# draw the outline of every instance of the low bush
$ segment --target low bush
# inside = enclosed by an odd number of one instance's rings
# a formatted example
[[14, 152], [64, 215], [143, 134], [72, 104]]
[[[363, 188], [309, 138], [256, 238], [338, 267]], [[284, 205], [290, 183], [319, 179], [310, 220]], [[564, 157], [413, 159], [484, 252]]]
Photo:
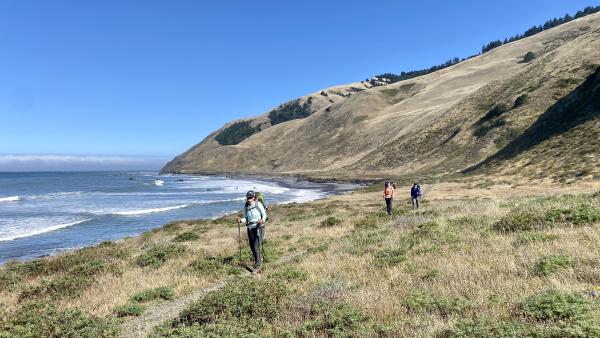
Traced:
[[185, 232], [178, 234], [174, 239], [174, 241], [178, 242], [193, 241], [197, 240], [199, 239], [199, 235], [197, 233], [191, 232]]
[[30, 285], [23, 289], [19, 296], [19, 300], [38, 299], [49, 299], [56, 300], [64, 298], [74, 298], [79, 296], [84, 290], [95, 282], [94, 278], [89, 276], [80, 276], [68, 274], [55, 277], [51, 279], [42, 279], [40, 283], [36, 285]]
[[381, 267], [390, 267], [398, 264], [406, 260], [406, 250], [403, 248], [398, 248], [396, 249], [385, 249], [378, 252], [374, 255], [374, 265]]
[[[369, 318], [360, 311], [345, 303], [336, 304], [326, 303], [321, 303], [314, 306], [313, 309], [304, 320], [304, 322], [296, 329], [296, 333], [301, 336], [347, 337], [362, 336], [357, 332], [361, 326], [368, 322]], [[367, 336], [367, 332], [363, 329], [361, 333]]]
[[569, 224], [575, 226], [587, 225], [596, 222], [600, 222], [600, 209], [594, 208], [593, 206], [586, 204], [582, 204], [575, 207], [569, 208], [551, 209], [546, 213], [545, 218], [548, 222]]
[[210, 293], [181, 312], [178, 318], [171, 323], [173, 328], [192, 325], [195, 323], [200, 324], [205, 324], [231, 320], [250, 320], [254, 321], [262, 319], [269, 319], [273, 318], [287, 301], [288, 290], [283, 282], [273, 279], [266, 280], [250, 279], [244, 279], [233, 282], [222, 289]]
[[131, 301], [134, 301], [140, 303], [148, 302], [154, 300], [158, 299], [169, 300], [174, 298], [174, 294], [173, 289], [169, 287], [164, 286], [162, 287], [153, 288], [144, 290], [135, 294], [131, 297]]
[[550, 289], [539, 293], [529, 296], [520, 304], [519, 309], [520, 315], [526, 318], [538, 321], [547, 321], [573, 319], [584, 318], [590, 315], [591, 309], [590, 304], [581, 296], [577, 294], [562, 292], [554, 289]]
[[138, 266], [143, 267], [148, 267], [157, 268], [163, 265], [167, 260], [180, 254], [185, 251], [185, 248], [171, 244], [167, 245], [156, 245], [147, 250], [136, 258], [135, 262]]
[[547, 276], [560, 270], [569, 267], [574, 267], [576, 262], [574, 258], [567, 255], [557, 254], [559, 255], [551, 255], [540, 258], [535, 264], [532, 270], [533, 274], [539, 276]]
[[322, 227], [331, 227], [341, 223], [341, 220], [335, 217], [331, 216], [322, 221], [320, 225]]
[[493, 225], [494, 229], [500, 232], [506, 232], [527, 231], [543, 229], [549, 225], [542, 214], [538, 211], [531, 208], [522, 207], [513, 209], [509, 212]]
[[136, 303], [129, 303], [131, 304], [127, 304], [116, 307], [114, 311], [117, 316], [118, 317], [137, 316], [141, 315], [144, 311], [145, 310], [144, 306], [141, 305]]
[[209, 256], [201, 255], [191, 263], [188, 267], [190, 271], [196, 274], [201, 275], [216, 275], [222, 272], [227, 265], [232, 263], [234, 259], [232, 256], [227, 256], [223, 257], [219, 256]]
[[447, 298], [437, 297], [425, 291], [417, 290], [419, 291], [412, 292], [402, 303], [409, 311], [416, 312], [423, 312], [436, 313], [443, 317], [447, 317], [453, 314], [462, 314], [470, 305], [467, 300], [459, 298]]
[[0, 336], [5, 337], [98, 337], [116, 337], [119, 333], [119, 326], [113, 319], [105, 319], [86, 314], [78, 310], [72, 309], [60, 309], [54, 304], [42, 303], [37, 303], [28, 303], [22, 306], [9, 316], [4, 316], [0, 317]]
[[517, 108], [529, 102], [529, 98], [528, 94], [522, 94], [516, 99], [514, 103], [513, 108]]
[[492, 337], [528, 337], [529, 326], [523, 323], [515, 321], [497, 320], [485, 317], [481, 318], [473, 319], [463, 319], [458, 321], [453, 328], [445, 331], [437, 336], [445, 338], [469, 338]]
[[281, 280], [288, 282], [299, 281], [303, 281], [307, 279], [308, 275], [305, 271], [299, 269], [291, 266], [288, 266], [276, 271], [272, 275], [273, 278]]
[[529, 62], [533, 61], [536, 57], [535, 53], [531, 51], [528, 51], [523, 57], [523, 61], [525, 62]]

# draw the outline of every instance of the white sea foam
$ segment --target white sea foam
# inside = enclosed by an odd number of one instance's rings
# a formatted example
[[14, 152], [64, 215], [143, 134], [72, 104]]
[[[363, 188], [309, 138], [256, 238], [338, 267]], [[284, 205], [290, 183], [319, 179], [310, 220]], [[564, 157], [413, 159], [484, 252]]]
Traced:
[[4, 234], [0, 234], [0, 242], [4, 241], [8, 241], [20, 238], [33, 236], [49, 232], [68, 227], [86, 222], [93, 219], [84, 219], [77, 221], [52, 225], [47, 225], [42, 227], [38, 227], [31, 229], [15, 229], [15, 231]]
[[21, 197], [19, 196], [10, 196], [8, 197], [0, 197], [0, 202], [13, 202], [21, 200]]
[[173, 206], [169, 207], [155, 208], [143, 209], [124, 211], [118, 211], [112, 212], [112, 214], [117, 215], [139, 215], [153, 213], [162, 212], [179, 209], [184, 208], [189, 206], [189, 204], [184, 204], [182, 205]]
[[155, 180], [154, 183], [154, 185], [158, 186], [162, 186], [165, 182], [162, 180]]

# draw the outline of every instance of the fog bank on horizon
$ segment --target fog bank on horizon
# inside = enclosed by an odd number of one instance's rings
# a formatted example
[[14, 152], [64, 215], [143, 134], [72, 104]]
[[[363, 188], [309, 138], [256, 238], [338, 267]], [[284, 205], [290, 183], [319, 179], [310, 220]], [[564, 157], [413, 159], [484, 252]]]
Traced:
[[141, 156], [97, 155], [21, 155], [10, 154], [6, 155], [0, 155], [0, 172], [46, 171], [87, 171], [120, 170], [158, 170], [171, 158], [168, 156]]

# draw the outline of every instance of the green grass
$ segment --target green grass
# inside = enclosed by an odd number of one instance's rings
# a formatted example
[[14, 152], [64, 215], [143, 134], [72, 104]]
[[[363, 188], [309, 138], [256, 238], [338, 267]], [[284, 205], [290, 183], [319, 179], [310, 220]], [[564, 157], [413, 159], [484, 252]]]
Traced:
[[554, 207], [545, 210], [531, 205], [519, 206], [514, 208], [493, 225], [494, 229], [501, 232], [510, 232], [538, 230], [558, 226], [582, 226], [591, 224], [600, 221], [600, 210], [588, 204], [580, 204], [575, 206], [564, 208], [558, 208]]
[[341, 223], [341, 221], [340, 219], [333, 216], [330, 216], [320, 223], [320, 226], [323, 227], [331, 227], [337, 225]]
[[451, 298], [437, 297], [430, 293], [422, 290], [416, 290], [410, 294], [407, 298], [402, 301], [405, 308], [412, 312], [420, 312], [435, 313], [443, 317], [447, 317], [454, 314], [462, 314], [469, 308], [470, 304], [467, 300], [459, 298]]
[[283, 282], [275, 280], [242, 279], [231, 283], [223, 289], [212, 292], [202, 299], [194, 303], [182, 312], [176, 320], [172, 322], [171, 326], [175, 328], [183, 326], [187, 326], [195, 324], [204, 324], [213, 323], [230, 320], [246, 320], [257, 321], [261, 319], [267, 320], [275, 317], [277, 313], [286, 302], [289, 291]]
[[540, 322], [546, 321], [565, 320], [583, 318], [591, 314], [591, 307], [588, 301], [578, 294], [562, 292], [554, 289], [549, 289], [528, 297], [519, 305], [519, 313], [522, 317]]
[[5, 316], [0, 316], [0, 337], [58, 337], [114, 337], [118, 336], [120, 330], [118, 324], [113, 320], [109, 318], [105, 319], [86, 314], [76, 309], [60, 309], [56, 305], [42, 302], [25, 304], [9, 317]]
[[530, 244], [538, 242], [545, 242], [552, 241], [556, 240], [560, 238], [560, 236], [556, 234], [539, 232], [531, 231], [527, 231], [519, 234], [517, 238], [514, 243], [514, 245], [519, 246]]
[[178, 234], [173, 240], [176, 242], [195, 241], [199, 239], [200, 238], [198, 234], [194, 232], [185, 232]]
[[552, 274], [560, 270], [570, 267], [575, 267], [576, 259], [567, 255], [557, 254], [559, 255], [551, 255], [543, 257], [538, 260], [533, 267], [532, 271], [534, 275], [544, 277]]
[[292, 266], [286, 266], [274, 272], [271, 276], [272, 278], [285, 281], [285, 282], [289, 282], [304, 281], [308, 278], [308, 274], [304, 271]]
[[172, 244], [167, 245], [156, 245], [151, 247], [136, 258], [135, 262], [138, 266], [142, 267], [146, 267], [157, 268], [164, 264], [168, 260], [179, 255], [185, 251], [185, 248]]
[[145, 308], [143, 305], [135, 303], [129, 303], [131, 304], [127, 304], [116, 307], [114, 311], [117, 317], [138, 316], [142, 314], [144, 312]]
[[131, 297], [131, 301], [142, 303], [151, 301], [159, 299], [165, 300], [169, 300], [174, 298], [174, 293], [171, 287], [162, 286], [164, 287], [159, 287], [145, 290], [135, 294]]

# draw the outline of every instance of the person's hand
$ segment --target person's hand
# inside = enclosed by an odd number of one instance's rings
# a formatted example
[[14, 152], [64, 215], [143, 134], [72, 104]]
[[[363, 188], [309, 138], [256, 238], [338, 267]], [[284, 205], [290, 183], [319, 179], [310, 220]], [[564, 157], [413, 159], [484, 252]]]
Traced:
[[257, 223], [261, 225], [265, 223], [264, 222], [261, 218]]

